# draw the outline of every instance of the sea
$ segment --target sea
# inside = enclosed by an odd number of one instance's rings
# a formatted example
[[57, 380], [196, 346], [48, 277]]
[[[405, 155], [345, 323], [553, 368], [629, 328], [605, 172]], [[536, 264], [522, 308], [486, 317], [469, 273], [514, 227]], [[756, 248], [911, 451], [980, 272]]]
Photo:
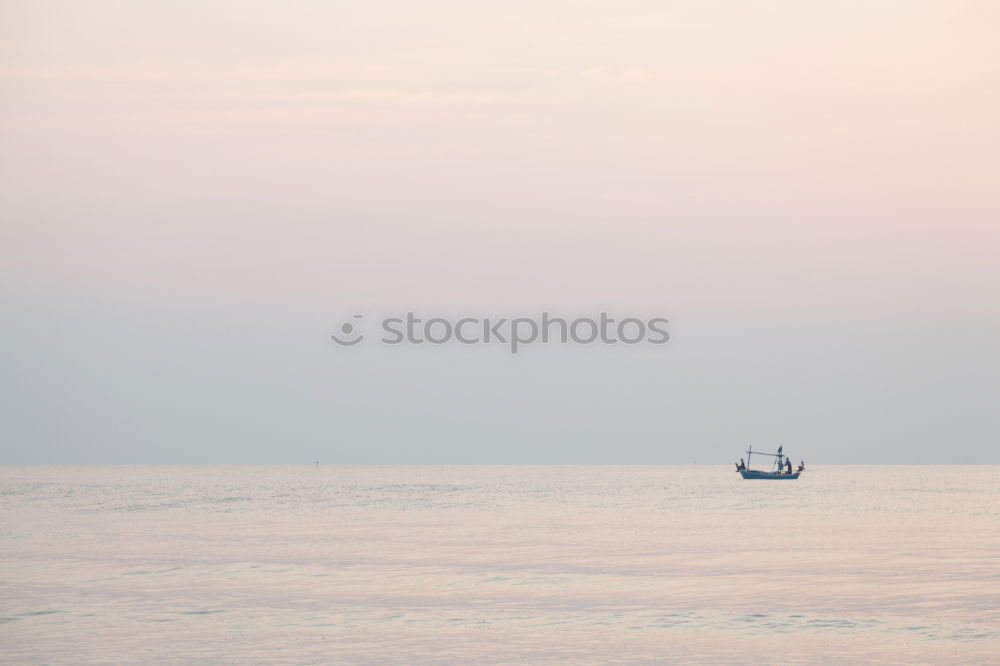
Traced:
[[1000, 466], [810, 466], [798, 481], [743, 481], [731, 466], [312, 466], [0, 466], [0, 662], [31, 664], [1000, 664]]

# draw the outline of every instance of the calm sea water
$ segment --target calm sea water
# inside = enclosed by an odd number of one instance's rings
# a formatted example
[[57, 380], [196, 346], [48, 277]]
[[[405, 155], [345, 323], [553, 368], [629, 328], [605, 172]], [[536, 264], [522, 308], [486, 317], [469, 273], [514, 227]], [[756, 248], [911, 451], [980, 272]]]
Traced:
[[360, 664], [587, 663], [1000, 663], [1000, 466], [811, 467], [798, 482], [743, 481], [729, 467], [703, 466], [542, 467], [393, 466], [8, 467], [0, 470], [0, 659], [8, 663], [356, 663]]

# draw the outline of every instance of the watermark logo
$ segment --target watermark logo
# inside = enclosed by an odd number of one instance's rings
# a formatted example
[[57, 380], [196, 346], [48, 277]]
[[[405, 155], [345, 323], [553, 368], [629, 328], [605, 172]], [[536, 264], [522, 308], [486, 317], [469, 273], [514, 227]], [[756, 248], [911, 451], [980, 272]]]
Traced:
[[[511, 354], [518, 354], [524, 346], [537, 343], [548, 344], [662, 345], [669, 341], [670, 335], [666, 328], [669, 320], [662, 317], [643, 318], [631, 316], [617, 319], [602, 311], [598, 317], [581, 317], [573, 318], [553, 317], [549, 312], [542, 312], [539, 317], [463, 317], [456, 319], [441, 316], [425, 317], [407, 311], [403, 316], [386, 316], [379, 321], [380, 343], [388, 345], [410, 344], [415, 345], [441, 345], [452, 342], [468, 345], [483, 344], [498, 344], [506, 346]], [[360, 330], [361, 314], [354, 314], [351, 321], [346, 321], [329, 337], [340, 346], [355, 346], [366, 337]]]
[[[331, 334], [331, 339], [338, 344], [345, 346], [352, 346], [358, 344], [364, 339], [364, 335], [358, 331], [358, 324], [348, 321], [342, 324], [339, 328], [339, 335], [336, 333]], [[360, 314], [356, 314], [351, 318], [359, 320], [364, 316]]]

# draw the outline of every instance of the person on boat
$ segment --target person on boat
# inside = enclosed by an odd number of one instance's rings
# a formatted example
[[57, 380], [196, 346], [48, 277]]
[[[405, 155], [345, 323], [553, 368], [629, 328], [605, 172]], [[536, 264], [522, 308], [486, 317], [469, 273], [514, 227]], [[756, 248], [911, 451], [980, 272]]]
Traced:
[[799, 473], [803, 472], [805, 468], [804, 461], [800, 461], [800, 464], [797, 469], [797, 473]]
[[786, 464], [787, 474], [792, 474], [792, 464], [789, 458], [786, 458]]
[[740, 471], [746, 469], [746, 466], [744, 461], [741, 457], [740, 463], [736, 463], [736, 471]]

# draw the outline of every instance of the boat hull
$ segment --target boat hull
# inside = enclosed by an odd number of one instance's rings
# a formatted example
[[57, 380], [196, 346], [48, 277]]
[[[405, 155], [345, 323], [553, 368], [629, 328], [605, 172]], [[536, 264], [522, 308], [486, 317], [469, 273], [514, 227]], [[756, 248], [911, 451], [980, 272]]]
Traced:
[[769, 472], [753, 470], [739, 470], [742, 478], [747, 479], [789, 480], [793, 480], [798, 478], [801, 473], [797, 472], [791, 474], [775, 472]]

